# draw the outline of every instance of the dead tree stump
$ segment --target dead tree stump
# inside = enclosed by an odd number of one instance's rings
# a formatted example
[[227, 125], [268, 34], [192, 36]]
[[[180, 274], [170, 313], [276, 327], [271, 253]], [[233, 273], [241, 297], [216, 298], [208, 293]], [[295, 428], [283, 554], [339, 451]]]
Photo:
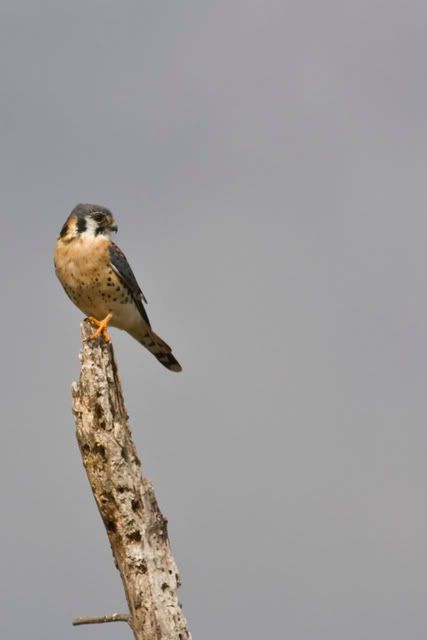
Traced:
[[74, 625], [105, 622], [127, 621], [136, 640], [192, 640], [177, 597], [177, 592], [180, 582], [176, 565], [171, 553], [167, 530], [167, 522], [159, 509], [152, 485], [141, 473], [141, 466], [132, 438], [112, 346], [105, 343], [102, 338], [86, 341], [93, 329], [87, 321], [82, 324], [81, 372], [79, 382], [73, 384], [72, 395], [77, 438], [88, 479], [109, 539], [116, 566], [120, 574], [127, 600], [129, 613], [74, 619]]

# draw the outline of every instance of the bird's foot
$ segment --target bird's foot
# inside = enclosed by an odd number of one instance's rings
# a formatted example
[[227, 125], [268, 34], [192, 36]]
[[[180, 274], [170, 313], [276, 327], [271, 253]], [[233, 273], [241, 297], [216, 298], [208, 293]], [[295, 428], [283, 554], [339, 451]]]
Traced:
[[102, 333], [104, 339], [106, 343], [111, 343], [111, 338], [107, 330], [109, 322], [110, 322], [114, 314], [110, 313], [102, 320], [100, 321], [95, 318], [96, 317], [90, 316], [87, 318], [91, 324], [95, 325], [97, 328], [94, 333], [89, 336], [86, 340], [91, 340], [96, 338]]

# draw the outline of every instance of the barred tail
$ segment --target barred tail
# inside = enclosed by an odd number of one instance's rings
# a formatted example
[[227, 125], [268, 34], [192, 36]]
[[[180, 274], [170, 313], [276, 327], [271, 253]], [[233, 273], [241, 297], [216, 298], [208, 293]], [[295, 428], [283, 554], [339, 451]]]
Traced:
[[182, 367], [173, 355], [172, 352], [171, 347], [165, 342], [155, 333], [150, 329], [147, 328], [143, 335], [135, 332], [130, 332], [132, 336], [152, 353], [163, 366], [172, 371], [177, 372], [182, 371]]

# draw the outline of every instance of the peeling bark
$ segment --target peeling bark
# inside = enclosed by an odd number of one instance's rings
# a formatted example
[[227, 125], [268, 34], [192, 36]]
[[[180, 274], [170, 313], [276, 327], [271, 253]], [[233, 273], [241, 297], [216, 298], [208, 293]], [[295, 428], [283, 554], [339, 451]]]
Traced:
[[[167, 522], [159, 509], [152, 485], [141, 473], [141, 467], [132, 438], [112, 346], [104, 342], [102, 338], [86, 341], [93, 329], [87, 321], [82, 324], [81, 372], [79, 382], [73, 384], [73, 412], [75, 417], [77, 438], [86, 472], [111, 545], [112, 552], [123, 583], [129, 610], [128, 622], [136, 640], [192, 640], [177, 597], [177, 592], [180, 582], [176, 565], [171, 553], [167, 529]], [[106, 620], [112, 616], [103, 616]]]

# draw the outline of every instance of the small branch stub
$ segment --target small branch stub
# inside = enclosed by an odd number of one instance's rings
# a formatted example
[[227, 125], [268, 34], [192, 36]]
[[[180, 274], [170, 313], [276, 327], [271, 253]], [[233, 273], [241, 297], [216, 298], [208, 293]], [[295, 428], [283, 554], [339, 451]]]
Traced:
[[77, 626], [91, 624], [99, 624], [113, 622], [129, 622], [129, 614], [122, 614], [114, 613], [109, 615], [94, 617], [82, 617], [74, 619], [72, 622], [73, 626]]
[[112, 346], [101, 339], [87, 340], [93, 329], [86, 321], [82, 326], [81, 372], [79, 382], [73, 384], [73, 412], [75, 417], [77, 438], [84, 465], [94, 497], [107, 532], [115, 562], [121, 577], [130, 613], [88, 618], [78, 618], [72, 623], [76, 625], [121, 621], [128, 622], [136, 640], [192, 640], [177, 597], [179, 582], [178, 571], [171, 553], [166, 520], [161, 513], [150, 481], [142, 476], [140, 463], [132, 438]]

